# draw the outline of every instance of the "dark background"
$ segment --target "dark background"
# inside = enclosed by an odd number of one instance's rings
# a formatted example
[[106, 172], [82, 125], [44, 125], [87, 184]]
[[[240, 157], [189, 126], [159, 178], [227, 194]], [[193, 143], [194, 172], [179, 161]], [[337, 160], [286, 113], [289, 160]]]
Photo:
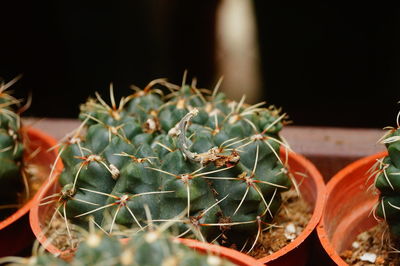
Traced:
[[[200, 86], [212, 87], [222, 73], [217, 73], [215, 58], [215, 16], [219, 1], [152, 0], [142, 1], [113, 1], [107, 4], [82, 1], [0, 1], [0, 76], [8, 80], [23, 72], [23, 79], [13, 87], [18, 97], [25, 97], [29, 91], [33, 94], [33, 103], [27, 115], [42, 117], [76, 117], [81, 103], [96, 91], [107, 97], [109, 83], [113, 82], [119, 96], [128, 94], [130, 83], [143, 87], [150, 80], [161, 77], [166, 77], [173, 82], [180, 83], [184, 69], [188, 69], [190, 75], [198, 78]], [[285, 7], [272, 4], [268, 1], [258, 0], [255, 4], [262, 68], [263, 94], [260, 98], [281, 107], [288, 112], [296, 125], [364, 127], [382, 127], [395, 124], [395, 117], [400, 108], [397, 103], [400, 99], [399, 38], [400, 10], [392, 7], [366, 6], [347, 6], [338, 8], [326, 1], [310, 7]]]

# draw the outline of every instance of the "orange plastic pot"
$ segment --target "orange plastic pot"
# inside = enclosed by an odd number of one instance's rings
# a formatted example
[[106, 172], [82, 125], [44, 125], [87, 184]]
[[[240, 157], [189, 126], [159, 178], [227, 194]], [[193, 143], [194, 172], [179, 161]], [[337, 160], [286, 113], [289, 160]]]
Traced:
[[[35, 195], [18, 210], [6, 219], [0, 222], [0, 257], [14, 255], [26, 248], [33, 243], [34, 236], [29, 225], [28, 212], [31, 208], [38, 197], [38, 193]], [[33, 151], [39, 148], [41, 148], [37, 155], [32, 158], [29, 158], [27, 153], [24, 154], [25, 162], [32, 163], [39, 166], [40, 170], [45, 172], [39, 174], [40, 176], [47, 177], [50, 171], [50, 165], [54, 162], [57, 155], [55, 151], [48, 152], [47, 150], [57, 144], [55, 139], [33, 128], [23, 128], [24, 133], [28, 139], [28, 147], [24, 150]]]
[[378, 223], [370, 214], [379, 197], [367, 190], [374, 181], [372, 177], [368, 180], [368, 171], [377, 160], [387, 155], [386, 151], [359, 160], [352, 163], [337, 173], [327, 184], [327, 199], [322, 218], [317, 228], [317, 233], [320, 241], [323, 247], [330, 259], [329, 263], [340, 265], [348, 265], [339, 255], [343, 251], [350, 247], [358, 234], [367, 230]]
[[[268, 256], [262, 258], [257, 261], [263, 263], [269, 265], [306, 265], [311, 251], [311, 241], [310, 236], [316, 227], [322, 215], [325, 198], [325, 185], [322, 177], [320, 173], [312, 163], [302, 156], [293, 153], [289, 153], [289, 160], [290, 170], [294, 175], [298, 182], [302, 182], [300, 189], [302, 196], [311, 207], [313, 212], [312, 216], [308, 224], [301, 234], [292, 242], [280, 250]], [[50, 205], [45, 205], [39, 206], [40, 199], [60, 191], [60, 186], [55, 178], [43, 186], [40, 194], [30, 213], [30, 221], [32, 230], [40, 242], [45, 245], [47, 250], [54, 254], [60, 254], [65, 257], [69, 257], [69, 253], [66, 251], [63, 252], [50, 243], [46, 243], [46, 237], [43, 232], [44, 226], [50, 215], [49, 212], [54, 207]], [[309, 177], [304, 178], [300, 175], [296, 174], [297, 172], [305, 174]], [[281, 158], [285, 159], [285, 152], [281, 149]], [[232, 251], [235, 255], [239, 253], [236, 251]]]

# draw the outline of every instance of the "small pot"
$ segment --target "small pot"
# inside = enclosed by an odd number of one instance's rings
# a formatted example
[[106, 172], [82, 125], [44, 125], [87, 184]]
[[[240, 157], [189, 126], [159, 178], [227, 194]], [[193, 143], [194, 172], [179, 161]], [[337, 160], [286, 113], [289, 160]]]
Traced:
[[326, 205], [320, 222], [317, 228], [317, 233], [320, 241], [323, 247], [330, 259], [330, 264], [344, 265], [348, 264], [338, 255], [345, 250], [351, 247], [352, 242], [356, 239], [357, 235], [375, 226], [377, 222], [370, 213], [374, 206], [378, 200], [378, 195], [374, 195], [370, 190], [366, 191], [374, 181], [373, 178], [368, 179], [369, 174], [367, 172], [377, 160], [388, 155], [385, 151], [359, 160], [350, 164], [336, 174], [327, 184], [327, 194]]
[[[28, 212], [31, 208], [38, 197], [38, 193], [37, 193], [18, 210], [6, 219], [0, 222], [0, 257], [14, 255], [20, 252], [32, 244], [34, 240], [34, 236], [29, 225]], [[34, 151], [40, 147], [40, 150], [38, 154], [32, 158], [29, 158], [27, 153], [24, 154], [24, 158], [25, 162], [36, 164], [42, 166], [39, 171], [45, 171], [38, 174], [42, 177], [47, 178], [50, 172], [50, 165], [54, 162], [57, 155], [55, 151], [48, 152], [48, 149], [56, 145], [57, 144], [56, 140], [40, 131], [29, 127], [30, 128], [23, 128], [23, 133], [28, 139], [27, 143], [28, 145], [27, 149]], [[61, 164], [56, 166], [60, 168]]]
[[[259, 259], [258, 262], [270, 265], [306, 265], [311, 251], [311, 240], [310, 236], [316, 227], [322, 215], [325, 198], [325, 185], [322, 177], [320, 173], [312, 163], [302, 156], [293, 153], [289, 153], [289, 165], [292, 173], [300, 172], [305, 174], [309, 177], [303, 179], [301, 175], [293, 174], [298, 181], [303, 180], [300, 189], [303, 198], [312, 208], [312, 216], [308, 224], [301, 234], [293, 241], [280, 250], [268, 256]], [[56, 178], [54, 178], [46, 183], [42, 188], [39, 196], [30, 213], [30, 221], [32, 230], [40, 242], [45, 245], [46, 249], [53, 254], [61, 254], [62, 257], [71, 257], [68, 251], [63, 252], [53, 245], [46, 242], [46, 238], [42, 230], [43, 230], [46, 221], [49, 217], [49, 212], [53, 206], [49, 205], [38, 206], [41, 199], [47, 196], [51, 195], [61, 190]], [[280, 153], [283, 160], [286, 157], [283, 148]]]

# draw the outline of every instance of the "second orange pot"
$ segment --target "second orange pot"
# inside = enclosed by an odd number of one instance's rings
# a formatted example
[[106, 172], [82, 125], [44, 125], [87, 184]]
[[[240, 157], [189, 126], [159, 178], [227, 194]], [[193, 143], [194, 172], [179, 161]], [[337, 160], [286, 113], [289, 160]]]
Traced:
[[330, 259], [330, 263], [334, 265], [347, 265], [347, 263], [338, 255], [351, 246], [352, 242], [356, 239], [357, 235], [373, 227], [377, 222], [371, 214], [371, 211], [378, 200], [378, 195], [375, 195], [368, 189], [374, 181], [371, 177], [368, 181], [368, 171], [378, 159], [382, 158], [388, 154], [385, 151], [359, 160], [349, 165], [336, 174], [327, 185], [327, 194], [326, 205], [320, 222], [317, 228], [318, 237], [323, 247]]

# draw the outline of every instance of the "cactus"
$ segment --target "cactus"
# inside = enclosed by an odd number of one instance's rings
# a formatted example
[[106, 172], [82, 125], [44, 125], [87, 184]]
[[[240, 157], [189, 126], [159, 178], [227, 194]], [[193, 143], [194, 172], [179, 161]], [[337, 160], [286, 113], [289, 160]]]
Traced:
[[[162, 222], [174, 220], [180, 224], [179, 235], [187, 237], [193, 229], [197, 238], [211, 242], [217, 239], [220, 243], [241, 247], [249, 243], [249, 239], [256, 240], [262, 231], [271, 222], [281, 203], [280, 193], [290, 188], [292, 184], [286, 160], [280, 158], [280, 147], [289, 148], [278, 135], [287, 117], [274, 107], [262, 107], [265, 103], [250, 105], [244, 104], [245, 96], [238, 102], [230, 100], [218, 90], [220, 81], [213, 91], [197, 88], [195, 82], [187, 86], [185, 76], [182, 85], [178, 86], [161, 79], [150, 82], [143, 90], [136, 88], [134, 93], [121, 99], [117, 106], [111, 85], [110, 90], [110, 106], [96, 92], [96, 99], [90, 99], [81, 106], [81, 126], [60, 144], [61, 157], [65, 167], [59, 178], [62, 190], [59, 194], [50, 196], [44, 204], [58, 202], [57, 208], [64, 218], [67, 225], [71, 222], [80, 225], [87, 223], [87, 217], [92, 215], [97, 224], [103, 224], [111, 233], [117, 225], [142, 228], [147, 225], [143, 205], [148, 205], [155, 222]], [[114, 218], [108, 225], [104, 225], [105, 212]], [[161, 89], [171, 91], [165, 97]], [[186, 213], [183, 218], [176, 219], [182, 212]]]
[[15, 98], [8, 93], [7, 89], [19, 79], [16, 78], [7, 83], [0, 83], [0, 166], [0, 220], [5, 218], [18, 208], [23, 198], [22, 195], [29, 197], [29, 191], [24, 170], [23, 156], [24, 146], [21, 131], [21, 123], [19, 114], [21, 110], [16, 111], [16, 107], [19, 107], [21, 101]]
[[160, 228], [143, 231], [134, 234], [128, 242], [124, 244], [116, 237], [105, 235], [102, 231], [86, 233], [83, 239], [73, 257], [67, 262], [53, 255], [34, 250], [34, 255], [29, 258], [9, 257], [0, 259], [0, 263], [12, 262], [16, 265], [41, 265], [45, 266], [50, 265], [64, 266], [69, 265], [77, 266], [84, 265], [136, 265], [144, 266], [163, 265], [186, 266], [190, 265], [219, 266], [233, 266], [234, 264], [218, 256], [218, 254], [202, 254], [174, 240], [172, 236]]
[[381, 138], [380, 142], [386, 145], [388, 155], [380, 160], [373, 166], [371, 176], [375, 176], [375, 186], [380, 192], [379, 199], [379, 203], [377, 204], [375, 213], [379, 217], [385, 220], [389, 226], [391, 234], [394, 239], [399, 239], [400, 235], [400, 180], [399, 178], [400, 172], [400, 112], [397, 117], [397, 128], [388, 127], [388, 132]]

